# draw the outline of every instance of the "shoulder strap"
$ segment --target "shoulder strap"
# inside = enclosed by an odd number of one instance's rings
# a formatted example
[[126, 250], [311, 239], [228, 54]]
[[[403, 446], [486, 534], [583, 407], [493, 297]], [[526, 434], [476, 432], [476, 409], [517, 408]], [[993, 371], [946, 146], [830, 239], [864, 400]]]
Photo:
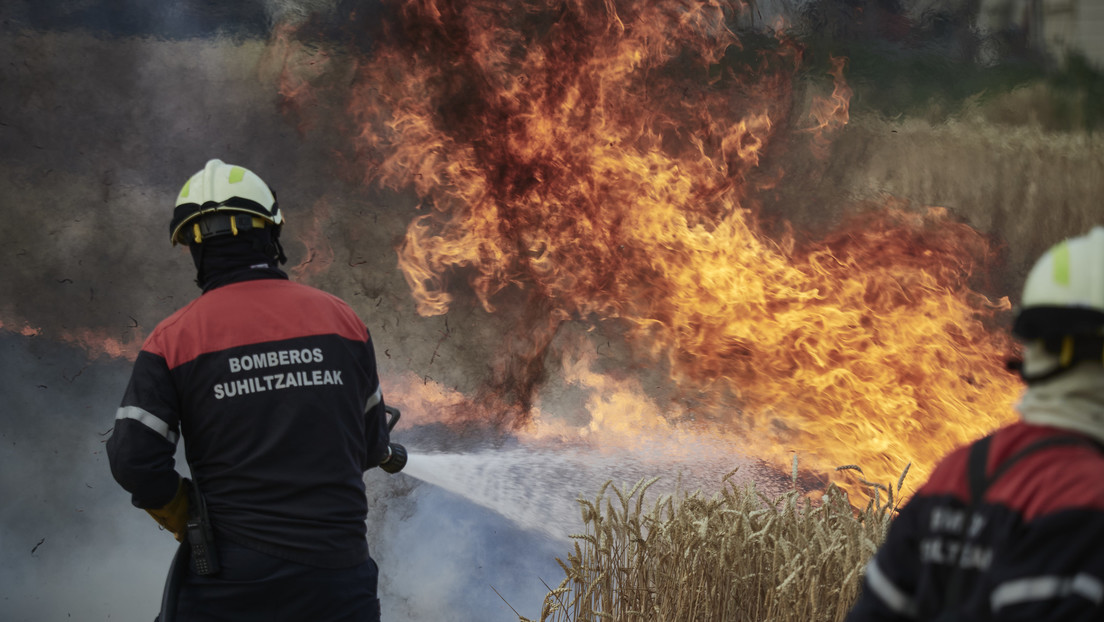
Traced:
[[970, 447], [967, 462], [967, 474], [969, 489], [968, 505], [972, 506], [980, 502], [986, 490], [995, 479], [988, 479], [986, 470], [990, 446], [992, 441], [992, 434], [979, 440]]
[[962, 562], [965, 552], [965, 545], [976, 508], [992, 481], [987, 476], [987, 464], [992, 434], [977, 441], [969, 447], [967, 460], [968, 495], [962, 530], [960, 554], [957, 564], [952, 568], [951, 573], [936, 620], [940, 622], [958, 620], [956, 611], [960, 604], [963, 596]]

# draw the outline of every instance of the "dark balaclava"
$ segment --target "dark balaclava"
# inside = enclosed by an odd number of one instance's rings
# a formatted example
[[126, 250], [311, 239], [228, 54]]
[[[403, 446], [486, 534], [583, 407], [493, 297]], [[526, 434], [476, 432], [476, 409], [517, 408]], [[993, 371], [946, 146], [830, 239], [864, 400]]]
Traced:
[[189, 247], [197, 272], [196, 284], [205, 292], [223, 285], [248, 280], [270, 278], [288, 279], [287, 274], [277, 266], [286, 261], [282, 248], [271, 227], [242, 231], [237, 235], [224, 235], [210, 238], [199, 244], [193, 244]]

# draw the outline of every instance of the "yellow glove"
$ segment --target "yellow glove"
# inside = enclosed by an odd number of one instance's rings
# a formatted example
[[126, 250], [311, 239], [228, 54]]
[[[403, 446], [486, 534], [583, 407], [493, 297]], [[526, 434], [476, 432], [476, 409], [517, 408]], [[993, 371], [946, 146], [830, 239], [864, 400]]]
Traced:
[[146, 509], [147, 513], [164, 528], [172, 533], [178, 542], [182, 540], [186, 531], [189, 503], [185, 479], [181, 478], [176, 494], [168, 504], [158, 509]]

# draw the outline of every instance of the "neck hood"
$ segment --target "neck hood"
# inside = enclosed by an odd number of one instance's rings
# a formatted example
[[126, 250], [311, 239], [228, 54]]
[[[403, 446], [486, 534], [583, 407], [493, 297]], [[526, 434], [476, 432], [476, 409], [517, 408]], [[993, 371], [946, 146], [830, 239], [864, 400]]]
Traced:
[[262, 232], [249, 232], [234, 236], [221, 236], [190, 247], [191, 254], [197, 271], [196, 284], [205, 292], [220, 286], [239, 281], [263, 278], [280, 278], [287, 279], [287, 274], [278, 268], [278, 260], [273, 254], [271, 240]]
[[1024, 421], [1034, 424], [1051, 426], [1083, 433], [1104, 443], [1104, 366], [1096, 362], [1086, 361], [1078, 364], [1054, 378], [1029, 385], [1017, 407]]

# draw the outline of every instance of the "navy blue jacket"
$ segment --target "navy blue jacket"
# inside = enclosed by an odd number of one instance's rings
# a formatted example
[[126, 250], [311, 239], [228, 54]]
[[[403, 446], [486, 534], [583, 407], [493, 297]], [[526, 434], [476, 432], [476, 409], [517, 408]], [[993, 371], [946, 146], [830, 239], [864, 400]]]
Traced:
[[112, 473], [139, 508], [161, 508], [174, 497], [178, 479], [174, 458], [177, 440], [182, 435], [191, 475], [206, 498], [215, 534], [274, 556], [319, 567], [340, 568], [362, 563], [368, 556], [365, 529], [367, 503], [362, 471], [378, 465], [386, 455], [389, 437], [372, 342], [364, 325], [349, 305], [328, 293], [280, 278], [261, 278], [217, 286], [162, 322], [152, 332], [138, 355], [107, 447]]
[[[927, 482], [893, 520], [886, 540], [866, 569], [862, 594], [847, 618], [847, 622], [918, 620], [1023, 621], [1104, 621], [1104, 451], [1084, 436], [1076, 444], [1052, 445], [1027, 453], [991, 484], [979, 503], [969, 510], [968, 460], [969, 448], [962, 448], [945, 457]], [[1007, 460], [1031, 444], [1051, 437], [1071, 437], [1072, 432], [1020, 422], [1000, 429], [992, 436], [985, 472], [991, 478]], [[960, 592], [959, 606], [949, 612], [943, 610], [954, 583]]]

